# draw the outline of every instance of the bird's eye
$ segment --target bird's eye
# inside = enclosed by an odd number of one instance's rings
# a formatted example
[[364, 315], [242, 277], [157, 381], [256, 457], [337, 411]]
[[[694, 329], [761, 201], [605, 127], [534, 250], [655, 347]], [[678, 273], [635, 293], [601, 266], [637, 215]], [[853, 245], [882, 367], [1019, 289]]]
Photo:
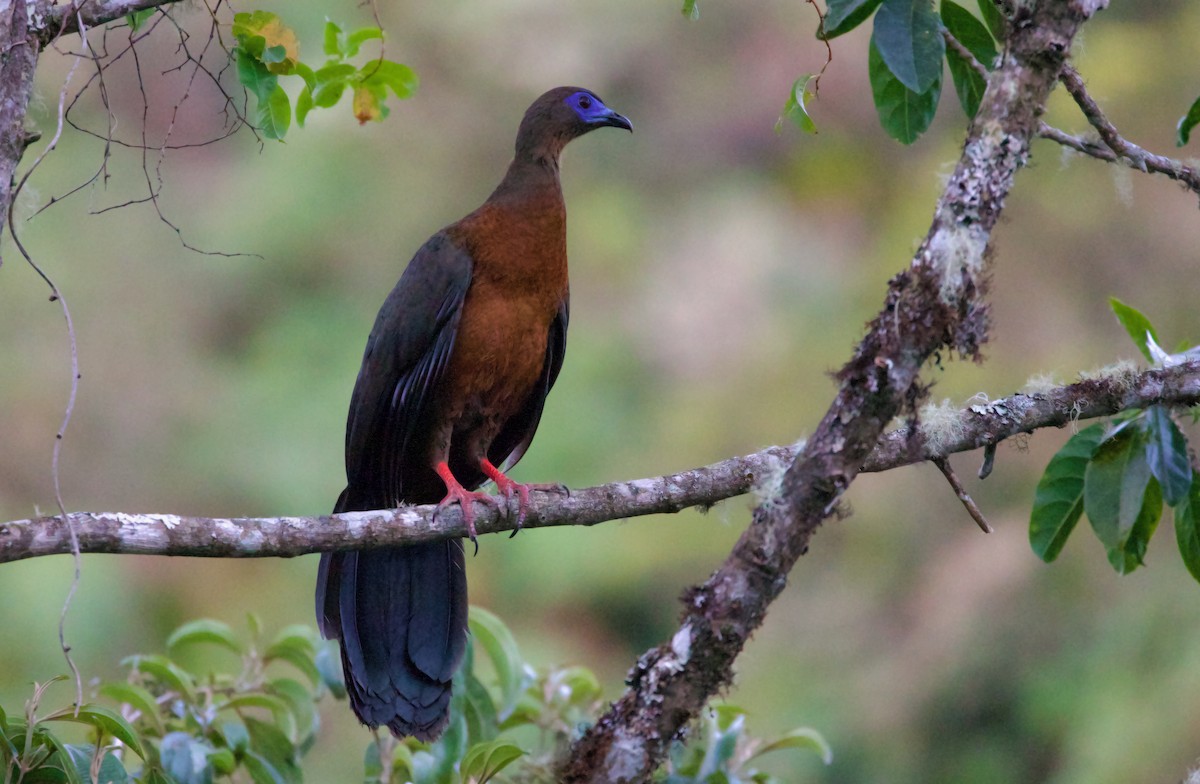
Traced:
[[578, 104], [581, 109], [587, 109], [591, 108], [592, 104], [592, 100], [588, 95], [583, 95], [578, 99]]

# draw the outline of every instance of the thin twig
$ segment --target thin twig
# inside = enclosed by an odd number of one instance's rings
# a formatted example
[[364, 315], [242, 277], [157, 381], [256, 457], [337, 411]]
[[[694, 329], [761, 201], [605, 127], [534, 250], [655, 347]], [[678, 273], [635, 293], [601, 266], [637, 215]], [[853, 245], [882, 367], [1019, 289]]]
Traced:
[[986, 80], [990, 76], [990, 72], [986, 66], [978, 61], [972, 52], [947, 30], [943, 28], [942, 33], [948, 47], [952, 49], [961, 57], [979, 74]]
[[996, 449], [997, 445], [994, 443], [988, 443], [984, 448], [983, 462], [978, 472], [978, 478], [983, 480], [989, 477], [994, 468]]
[[978, 506], [967, 492], [946, 458], [939, 457], [931, 461], [941, 472], [950, 484], [956, 495], [970, 516], [984, 533], [992, 533], [993, 529], [987, 521]]
[[1163, 174], [1181, 183], [1200, 196], [1200, 173], [1194, 168], [1174, 159], [1152, 153], [1123, 138], [1087, 91], [1083, 79], [1073, 67], [1068, 64], [1062, 68], [1059, 79], [1080, 108], [1085, 117], [1099, 135], [1103, 145], [1064, 132], [1042, 123], [1038, 135], [1093, 157], [1110, 162], [1119, 161], [1139, 171]]
[[[813, 96], [819, 95], [819, 83], [821, 78], [832, 61], [833, 57], [833, 53], [831, 45], [827, 37], [823, 35], [819, 37], [827, 48], [827, 58], [819, 72], [813, 79]], [[806, 0], [814, 9], [818, 17], [818, 29], [824, 29], [825, 16], [816, 0]]]
[[[51, 290], [50, 301], [58, 301], [66, 321], [70, 353], [71, 380], [69, 397], [60, 426], [56, 434], [52, 455], [52, 480], [56, 503], [69, 534], [70, 549], [74, 562], [73, 578], [60, 614], [58, 630], [61, 649], [75, 680], [76, 692], [76, 712], [83, 703], [83, 693], [81, 673], [70, 655], [70, 648], [65, 639], [65, 624], [68, 611], [81, 579], [81, 560], [79, 539], [74, 525], [66, 511], [60, 485], [60, 458], [62, 445], [76, 402], [80, 377], [77, 337], [69, 307], [65, 297], [51, 278], [32, 258], [20, 240], [15, 223], [15, 208], [19, 195], [33, 173], [49, 153], [56, 148], [64, 127], [66, 98], [70, 82], [81, 60], [77, 59], [71, 65], [60, 91], [55, 135], [21, 178], [11, 194], [7, 218], [11, 235], [19, 252], [33, 270], [41, 277]], [[81, 19], [78, 29], [85, 30]], [[86, 32], [83, 36], [86, 45]]]

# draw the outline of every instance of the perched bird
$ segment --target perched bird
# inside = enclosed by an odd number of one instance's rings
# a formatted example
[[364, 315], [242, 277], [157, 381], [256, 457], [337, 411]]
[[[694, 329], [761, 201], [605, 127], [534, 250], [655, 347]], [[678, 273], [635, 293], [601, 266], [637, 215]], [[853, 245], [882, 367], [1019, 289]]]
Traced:
[[[515, 156], [499, 186], [477, 210], [434, 235], [417, 252], [382, 305], [367, 344], [349, 409], [345, 450], [347, 485], [335, 505], [335, 513], [439, 502], [439, 508], [458, 503], [474, 541], [473, 502], [498, 503], [477, 489], [490, 479], [506, 500], [518, 497], [518, 525], [524, 518], [532, 486], [515, 483], [500, 471], [516, 463], [532, 441], [547, 396], [563, 363], [568, 317], [568, 281], [565, 207], [559, 179], [559, 156], [567, 142], [599, 127], [632, 128], [628, 119], [606, 107], [594, 93], [577, 87], [558, 87], [539, 97], [526, 112], [517, 134]], [[347, 690], [354, 713], [370, 728], [386, 725], [394, 735], [434, 740], [447, 724], [452, 677], [466, 648], [467, 592], [461, 539], [401, 547], [322, 554], [316, 589], [316, 613], [323, 636], [339, 640]]]

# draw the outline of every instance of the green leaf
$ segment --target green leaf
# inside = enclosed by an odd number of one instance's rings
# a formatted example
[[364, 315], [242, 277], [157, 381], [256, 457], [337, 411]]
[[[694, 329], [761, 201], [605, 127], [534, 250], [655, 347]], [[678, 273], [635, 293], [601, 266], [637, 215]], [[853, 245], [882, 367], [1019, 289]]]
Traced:
[[151, 17], [157, 9], [153, 8], [148, 9], [138, 10], [126, 15], [126, 21], [132, 33], [137, 33], [147, 19]]
[[267, 70], [267, 66], [259, 60], [247, 54], [242, 50], [237, 51], [237, 72], [240, 83], [255, 95], [260, 107], [269, 100], [272, 94], [278, 86], [278, 78]]
[[310, 67], [303, 63], [298, 62], [295, 67], [293, 72], [301, 77], [304, 81], [307, 88], [312, 89], [316, 87], [316, 80], [315, 73]]
[[747, 716], [747, 712], [742, 708], [738, 706], [727, 704], [721, 704], [714, 707], [716, 727], [722, 731], [728, 730], [737, 719]]
[[219, 733], [227, 748], [239, 755], [249, 747], [250, 740], [248, 732], [243, 724], [236, 722], [223, 722], [220, 726]]
[[986, 89], [986, 82], [982, 75], [962, 56], [954, 49], [948, 48], [946, 52], [947, 61], [958, 98], [965, 114], [969, 118], [973, 118], [977, 112], [983, 95]]
[[250, 639], [257, 648], [257, 644], [262, 635], [262, 622], [260, 617], [255, 612], [247, 612], [247, 622], [250, 632]]
[[121, 715], [105, 707], [87, 704], [79, 708], [77, 714], [74, 708], [66, 708], [46, 716], [42, 721], [64, 721], [87, 724], [121, 741], [139, 756], [145, 759], [143, 747], [135, 730]]
[[343, 51], [347, 57], [353, 57], [357, 55], [362, 44], [367, 41], [376, 39], [382, 40], [384, 36], [382, 30], [377, 27], [363, 27], [346, 37]]
[[345, 699], [346, 691], [341, 663], [336, 648], [336, 643], [331, 641], [320, 645], [314, 660], [319, 680], [313, 684], [323, 683], [337, 699]]
[[1193, 578], [1200, 582], [1200, 483], [1194, 478], [1185, 500], [1174, 508], [1175, 531], [1179, 552], [1186, 567]]
[[221, 749], [211, 749], [208, 756], [211, 767], [218, 776], [227, 776], [233, 773], [237, 765], [237, 760], [234, 754], [230, 749], [223, 748]]
[[697, 0], [684, 0], [682, 8], [682, 15], [690, 20], [699, 20], [699, 11], [697, 3]]
[[271, 94], [267, 102], [258, 104], [257, 118], [258, 128], [266, 138], [280, 140], [285, 136], [290, 126], [291, 116], [291, 110], [290, 101], [286, 92], [281, 86], [277, 86]]
[[195, 739], [188, 732], [176, 731], [163, 736], [160, 746], [160, 760], [165, 773], [177, 784], [213, 784], [213, 771], [209, 756], [213, 750], [211, 746]]
[[940, 95], [941, 85], [940, 74], [935, 80], [927, 92], [920, 94], [914, 93], [902, 84], [888, 68], [872, 38], [869, 50], [868, 66], [874, 100], [882, 127], [893, 138], [905, 144], [911, 144], [928, 128], [934, 116]]
[[[970, 12], [950, 0], [943, 0], [941, 6], [942, 21], [951, 34], [972, 53], [976, 61], [991, 70], [998, 56], [987, 28]], [[961, 55], [955, 48], [947, 47], [946, 57], [960, 102], [967, 117], [974, 117], [977, 111], [986, 86], [986, 81], [969, 60]]]
[[127, 704], [140, 713], [143, 720], [152, 725], [161, 733], [162, 725], [156, 700], [146, 689], [139, 685], [127, 682], [111, 682], [101, 685], [99, 693], [121, 704]]
[[382, 775], [383, 770], [379, 745], [378, 741], [372, 741], [366, 747], [364, 753], [363, 765], [364, 769], [364, 779], [371, 782], [378, 781]]
[[1163, 501], [1161, 489], [1157, 480], [1151, 478], [1146, 487], [1141, 508], [1127, 539], [1120, 550], [1109, 551], [1108, 556], [1109, 562], [1118, 573], [1124, 575], [1132, 572], [1139, 566], [1143, 566], [1149, 540], [1156, 529], [1162, 513]]
[[945, 50], [945, 43], [941, 33], [941, 23], [929, 0], [884, 0], [875, 16], [873, 40], [889, 70], [903, 85], [915, 94], [924, 94], [940, 81]]
[[759, 748], [751, 755], [750, 760], [774, 751], [788, 749], [801, 749], [815, 751], [826, 765], [832, 764], [833, 758], [832, 748], [821, 734], [812, 728], [796, 728], [786, 733], [779, 738]]
[[315, 107], [330, 108], [338, 102], [347, 86], [349, 79], [357, 74], [357, 69], [347, 64], [336, 64], [318, 69], [314, 74], [315, 86], [312, 90], [312, 97]]
[[940, 12], [942, 21], [952, 36], [970, 51], [977, 61], [989, 71], [993, 69], [998, 54], [991, 35], [983, 23], [966, 9], [951, 0], [942, 0]]
[[270, 681], [267, 685], [269, 691], [285, 701], [296, 721], [300, 740], [314, 735], [319, 727], [319, 720], [314, 703], [314, 696], [311, 691], [298, 681], [288, 678], [278, 678]]
[[314, 105], [310, 88], [306, 85], [298, 95], [295, 110], [295, 114], [297, 123], [300, 127], [304, 127], [305, 121], [308, 114]]
[[96, 747], [89, 745], [78, 745], [68, 744], [63, 747], [65, 756], [79, 781], [91, 784], [127, 784], [131, 780], [127, 771], [118, 758], [110, 752], [105, 752], [95, 778], [91, 777], [91, 766]]
[[709, 723], [709, 738], [703, 761], [695, 778], [704, 782], [728, 780], [729, 762], [732, 758], [744, 728], [745, 715], [740, 708], [732, 709], [724, 713], [728, 723], [723, 723], [720, 711], [716, 720]]
[[816, 37], [830, 40], [854, 29], [869, 17], [879, 6], [882, 0], [828, 0], [826, 15]]
[[258, 693], [243, 693], [233, 697], [226, 702], [218, 706], [218, 710], [232, 710], [239, 711], [249, 708], [258, 708], [270, 711], [276, 725], [282, 733], [288, 737], [289, 741], [295, 743], [297, 739], [297, 729], [294, 715], [290, 704], [284, 698], [268, 694]]
[[1110, 297], [1109, 302], [1114, 313], [1147, 360], [1153, 364], [1154, 359], [1148, 347], [1147, 334], [1157, 343], [1158, 339], [1156, 332], [1146, 316], [1136, 309], [1124, 303], [1115, 297]]
[[199, 619], [184, 624], [176, 629], [167, 639], [167, 646], [169, 650], [179, 646], [204, 642], [222, 646], [235, 653], [240, 655], [244, 653], [244, 649], [229, 625], [219, 621], [210, 619]]
[[243, 760], [257, 753], [261, 758], [285, 784], [300, 784], [302, 777], [296, 747], [280, 729], [271, 724], [248, 717], [243, 718], [250, 740], [251, 749]]
[[288, 784], [288, 780], [283, 775], [270, 761], [260, 754], [254, 751], [247, 751], [241, 759], [242, 765], [250, 776], [253, 784]]
[[177, 692], [190, 700], [194, 699], [194, 682], [189, 674], [173, 662], [164, 657], [156, 655], [136, 655], [122, 659], [121, 663], [128, 666], [157, 680], [168, 688]]
[[1147, 486], [1151, 478], [1146, 456], [1145, 437], [1137, 428], [1127, 427], [1100, 444], [1085, 472], [1084, 508], [1094, 531], [1110, 553], [1123, 552], [1131, 531], [1140, 515]]
[[1174, 422], [1168, 409], [1161, 405], [1155, 405], [1146, 409], [1145, 426], [1148, 437], [1147, 458], [1151, 473], [1160, 483], [1166, 503], [1172, 507], [1176, 506], [1186, 498], [1192, 483], [1192, 470], [1185, 437]]
[[419, 80], [416, 74], [409, 66], [386, 60], [378, 60], [368, 64], [361, 69], [362, 83], [369, 86], [381, 86], [390, 88], [397, 98], [404, 99], [411, 97], [419, 87]]
[[263, 654], [264, 664], [279, 660], [288, 662], [305, 674], [314, 686], [321, 682], [321, 676], [315, 664], [316, 646], [312, 629], [302, 625], [292, 625], [281, 631]]
[[1072, 436], [1049, 462], [1037, 487], [1031, 514], [1029, 535], [1032, 548], [1036, 555], [1048, 563], [1056, 559], [1083, 512], [1083, 499], [1086, 467], [1105, 435], [1105, 425], [1094, 424]]
[[1179, 147], [1185, 146], [1189, 141], [1191, 132], [1200, 121], [1200, 96], [1193, 103], [1186, 114], [1178, 120], [1176, 142]]
[[501, 704], [498, 713], [501, 720], [507, 717], [515, 706], [525, 686], [524, 672], [525, 664], [521, 657], [515, 640], [509, 630], [495, 614], [476, 606], [471, 606], [469, 613], [469, 627], [474, 640], [485, 650], [496, 672], [501, 694]]
[[471, 673], [467, 673], [464, 679], [464, 692], [463, 709], [468, 731], [468, 742], [474, 744], [493, 739], [497, 733], [497, 719], [495, 705], [490, 694], [480, 681]]
[[590, 669], [580, 666], [572, 666], [554, 674], [554, 679], [565, 687], [568, 691], [567, 702], [586, 707], [600, 698], [602, 691], [601, 686], [596, 676]]
[[480, 784], [484, 784], [511, 763], [527, 753], [510, 740], [502, 738], [474, 745], [466, 754], [462, 762], [461, 769], [464, 780], [473, 778]]
[[341, 57], [341, 47], [340, 43], [342, 32], [339, 26], [331, 21], [327, 20], [324, 30], [324, 35], [323, 48], [324, 54], [330, 57]]
[[989, 31], [996, 41], [1004, 41], [1007, 36], [1007, 21], [993, 0], [978, 0], [978, 5], [983, 19]]
[[793, 83], [791, 91], [786, 101], [780, 118], [777, 122], [775, 128], [777, 134], [781, 131], [784, 118], [791, 120], [801, 130], [807, 133], [815, 134], [817, 130], [814, 122], [807, 112], [806, 101], [814, 95], [808, 88], [809, 83], [816, 77], [812, 74], [804, 74]]

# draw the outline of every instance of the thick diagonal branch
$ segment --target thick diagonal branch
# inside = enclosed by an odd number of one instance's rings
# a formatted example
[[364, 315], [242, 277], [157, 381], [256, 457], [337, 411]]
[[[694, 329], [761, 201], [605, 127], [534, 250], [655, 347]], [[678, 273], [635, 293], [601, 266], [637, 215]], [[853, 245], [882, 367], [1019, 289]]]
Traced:
[[567, 782], [642, 782], [664, 759], [670, 743], [712, 696], [731, 682], [733, 662], [786, 583], [788, 573], [878, 442], [888, 421], [922, 396], [918, 371], [935, 351], [951, 349], [973, 357], [987, 335], [985, 250], [1017, 170], [1024, 164], [1043, 109], [1079, 26], [1105, 4], [1105, 0], [1018, 4], [1004, 60], [991, 76], [958, 164], [939, 201], [931, 227], [908, 270], [892, 279], [884, 307], [839, 375], [840, 391], [806, 446], [784, 475], [780, 495], [763, 502], [727, 560], [705, 583], [689, 592], [680, 628], [670, 641], [643, 655], [628, 677], [629, 689], [571, 749], [560, 776]]

